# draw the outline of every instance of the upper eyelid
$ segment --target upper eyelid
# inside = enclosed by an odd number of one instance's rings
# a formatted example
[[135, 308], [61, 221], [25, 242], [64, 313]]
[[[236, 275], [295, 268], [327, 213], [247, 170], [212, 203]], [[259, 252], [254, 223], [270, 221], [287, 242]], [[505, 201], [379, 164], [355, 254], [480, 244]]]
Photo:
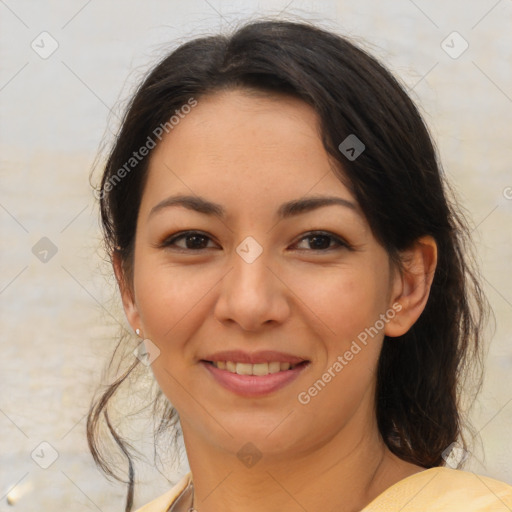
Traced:
[[347, 246], [351, 245], [345, 240], [345, 238], [340, 235], [323, 230], [312, 230], [304, 233], [299, 236], [294, 244], [300, 242], [305, 239], [315, 236], [323, 236], [328, 237], [338, 242], [343, 246]]
[[212, 237], [212, 236], [205, 232], [194, 230], [185, 230], [187, 231], [178, 232], [169, 236], [165, 237], [162, 242], [162, 244], [166, 244], [184, 237], [192, 235], [199, 235], [209, 239], [213, 241], [215, 241]]

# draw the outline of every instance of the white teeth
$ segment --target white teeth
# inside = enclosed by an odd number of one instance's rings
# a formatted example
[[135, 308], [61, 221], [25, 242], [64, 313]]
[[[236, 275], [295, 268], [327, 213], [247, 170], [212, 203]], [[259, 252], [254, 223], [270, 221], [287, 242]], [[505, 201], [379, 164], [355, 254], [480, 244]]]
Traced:
[[240, 375], [251, 375], [252, 373], [252, 367], [253, 365], [245, 363], [236, 363], [236, 373]]
[[292, 369], [297, 365], [292, 365], [288, 362], [281, 363], [281, 362], [260, 363], [254, 364], [229, 361], [217, 361], [212, 363], [213, 365], [220, 369], [226, 370], [232, 373], [236, 373], [240, 375], [251, 375], [262, 376]]
[[269, 367], [268, 363], [259, 363], [257, 364], [253, 364], [252, 367], [252, 374], [254, 375], [258, 375], [263, 376], [268, 374], [269, 372]]
[[276, 362], [270, 362], [269, 364], [268, 362], [269, 373], [276, 373], [280, 371], [280, 364], [282, 363]]

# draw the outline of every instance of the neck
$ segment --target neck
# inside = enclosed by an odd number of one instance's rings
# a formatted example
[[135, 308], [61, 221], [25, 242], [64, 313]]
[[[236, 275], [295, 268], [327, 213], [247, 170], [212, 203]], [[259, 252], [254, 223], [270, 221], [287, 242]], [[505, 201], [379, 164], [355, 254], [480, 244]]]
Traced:
[[229, 439], [233, 449], [220, 448], [196, 433], [189, 425], [182, 421], [183, 433], [194, 484], [194, 506], [197, 512], [233, 512], [241, 510], [245, 512], [274, 512], [289, 511], [336, 510], [340, 512], [356, 512], [363, 508], [386, 489], [398, 481], [422, 469], [399, 459], [390, 452], [379, 435], [376, 425], [370, 425], [365, 428], [355, 422], [346, 426], [331, 439], [320, 439], [314, 447], [309, 441], [307, 450], [301, 450], [299, 446], [286, 452], [268, 450], [264, 453], [256, 452], [257, 448], [247, 446], [245, 451], [254, 458], [237, 457], [237, 453], [248, 441]]

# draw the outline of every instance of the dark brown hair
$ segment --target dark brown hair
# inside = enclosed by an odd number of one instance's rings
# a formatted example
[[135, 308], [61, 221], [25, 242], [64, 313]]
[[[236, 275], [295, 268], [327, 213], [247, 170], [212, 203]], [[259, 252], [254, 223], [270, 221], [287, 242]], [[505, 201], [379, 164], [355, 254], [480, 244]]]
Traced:
[[[410, 330], [400, 338], [385, 339], [378, 364], [376, 410], [379, 430], [389, 449], [402, 459], [427, 468], [443, 465], [443, 452], [452, 442], [459, 441], [466, 447], [462, 430], [465, 424], [461, 411], [461, 390], [474, 370], [475, 393], [481, 386], [481, 337], [488, 306], [473, 265], [470, 231], [438, 162], [434, 145], [418, 110], [401, 85], [378, 61], [346, 38], [304, 22], [258, 20], [245, 24], [231, 34], [203, 37], [187, 42], [170, 53], [149, 73], [132, 98], [105, 166], [99, 191], [101, 215], [106, 247], [110, 258], [116, 253], [120, 256], [127, 280], [131, 281], [136, 222], [150, 157], [141, 161], [112, 186], [114, 177], [137, 149], [143, 146], [154, 131], [192, 98], [196, 100], [220, 90], [239, 88], [271, 94], [284, 93], [299, 98], [314, 108], [321, 122], [321, 137], [326, 151], [341, 164], [344, 172], [338, 176], [351, 189], [367, 219], [374, 235], [395, 262], [400, 262], [399, 253], [423, 235], [431, 235], [438, 244], [438, 262], [428, 301], [422, 314]], [[109, 400], [140, 363], [135, 357], [125, 372], [117, 371], [117, 378], [93, 401], [87, 420], [88, 442], [95, 461], [106, 474], [125, 481], [111, 470], [108, 456], [99, 447], [99, 426], [102, 420], [126, 459], [129, 473], [126, 512], [132, 509], [134, 484], [133, 449], [112, 426], [108, 412]], [[160, 418], [157, 434], [169, 431], [177, 422], [177, 413], [159, 392], [154, 402], [154, 411]], [[349, 160], [337, 147], [352, 133], [365, 144], [365, 149], [357, 159]]]

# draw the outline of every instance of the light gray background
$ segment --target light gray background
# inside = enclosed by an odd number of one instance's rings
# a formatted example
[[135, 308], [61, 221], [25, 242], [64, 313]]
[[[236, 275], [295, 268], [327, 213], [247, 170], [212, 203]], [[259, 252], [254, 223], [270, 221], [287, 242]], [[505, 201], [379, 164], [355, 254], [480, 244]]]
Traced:
[[[472, 222], [486, 289], [496, 315], [497, 329], [490, 342], [485, 385], [472, 418], [482, 437], [485, 454], [476, 450], [467, 469], [512, 483], [512, 276], [512, 187], [510, 130], [512, 115], [512, 0], [488, 0], [300, 1], [225, 1], [221, 0], [155, 1], [74, 0], [66, 2], [0, 0], [0, 152], [1, 168], [0, 219], [2, 247], [0, 285], [1, 344], [0, 375], [0, 511], [20, 511], [87, 510], [116, 511], [123, 509], [124, 487], [108, 483], [94, 467], [85, 442], [85, 413], [120, 324], [127, 325], [115, 299], [113, 283], [101, 258], [97, 208], [87, 179], [103, 136], [115, 129], [121, 105], [143, 74], [169, 46], [197, 35], [231, 27], [233, 23], [260, 14], [272, 14], [291, 19], [304, 18], [359, 40], [397, 73], [420, 105], [439, 147], [446, 173], [456, 188]], [[141, 468], [136, 507], [168, 489], [171, 485], [150, 464]], [[38, 467], [29, 454], [45, 440], [60, 456], [47, 470]], [[447, 54], [440, 43], [456, 30], [470, 46], [458, 59]], [[59, 251], [44, 264], [31, 249], [43, 237], [48, 237]], [[55, 52], [44, 60], [31, 46], [33, 40], [41, 52], [51, 49], [52, 40], [39, 34], [46, 30], [59, 45]], [[168, 470], [167, 477], [173, 482], [188, 469], [185, 464]], [[42, 460], [51, 456], [51, 448], [44, 446], [36, 450]], [[462, 43], [450, 36], [451, 53], [460, 51]], [[5, 503], [8, 491], [16, 506]], [[151, 445], [141, 441], [151, 456]]]

